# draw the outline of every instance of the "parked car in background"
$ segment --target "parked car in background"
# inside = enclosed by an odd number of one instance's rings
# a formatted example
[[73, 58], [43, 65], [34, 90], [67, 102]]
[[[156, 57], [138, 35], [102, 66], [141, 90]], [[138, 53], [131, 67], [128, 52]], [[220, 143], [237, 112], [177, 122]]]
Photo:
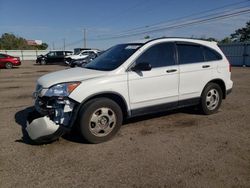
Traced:
[[93, 60], [94, 59], [92, 59], [88, 57], [87, 57], [83, 59], [71, 60], [69, 64], [70, 67], [83, 67], [87, 64]]
[[51, 51], [45, 55], [39, 55], [37, 58], [36, 63], [43, 65], [47, 64], [56, 63], [64, 63], [65, 59], [65, 57], [73, 54], [73, 52], [71, 51]]
[[13, 66], [20, 66], [21, 64], [20, 58], [19, 57], [15, 57], [5, 54], [0, 54], [0, 68], [4, 68], [9, 69], [13, 68]]
[[71, 61], [78, 60], [86, 61], [84, 60], [87, 59], [92, 59], [96, 58], [101, 51], [99, 50], [84, 50], [82, 51], [81, 51], [76, 54], [68, 56], [65, 57], [65, 63], [69, 65], [70, 65]]

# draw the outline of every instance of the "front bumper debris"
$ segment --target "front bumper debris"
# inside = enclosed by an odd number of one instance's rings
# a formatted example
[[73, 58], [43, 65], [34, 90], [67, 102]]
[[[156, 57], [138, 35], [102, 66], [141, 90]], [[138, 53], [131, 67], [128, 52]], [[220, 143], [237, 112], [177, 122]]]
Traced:
[[28, 115], [27, 124], [26, 130], [29, 136], [33, 141], [41, 143], [44, 142], [48, 142], [53, 141], [57, 139], [63, 135], [66, 131], [63, 127], [56, 124], [47, 116], [41, 117], [39, 117], [35, 114], [39, 113], [35, 111], [33, 112], [32, 112]]
[[37, 143], [44, 143], [53, 141], [57, 139], [70, 130], [73, 125], [72, 120], [73, 113], [74, 109], [76, 103], [72, 101], [67, 98], [63, 99], [51, 98], [41, 98], [37, 97], [35, 104], [35, 110], [28, 115], [27, 119], [27, 123], [26, 130], [30, 138]]

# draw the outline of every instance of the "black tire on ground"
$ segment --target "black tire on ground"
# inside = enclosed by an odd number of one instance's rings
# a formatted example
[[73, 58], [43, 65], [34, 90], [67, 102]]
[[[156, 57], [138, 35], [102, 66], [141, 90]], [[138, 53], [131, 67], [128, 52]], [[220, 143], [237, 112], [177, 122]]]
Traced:
[[46, 59], [41, 59], [40, 61], [40, 65], [46, 65], [47, 64], [45, 60]]
[[207, 115], [212, 114], [217, 112], [221, 104], [222, 100], [222, 95], [223, 95], [221, 87], [218, 84], [214, 83], [208, 83], [204, 89], [202, 93], [201, 98], [200, 106], [201, 112]]
[[13, 64], [10, 62], [6, 62], [5, 64], [5, 68], [8, 69], [12, 69], [13, 68]]
[[110, 99], [106, 98], [97, 98], [92, 100], [91, 100], [84, 104], [80, 111], [79, 116], [79, 124], [81, 133], [84, 138], [90, 143], [96, 144], [99, 143], [107, 141], [114, 137], [119, 130], [122, 124], [123, 118], [122, 110], [121, 109], [117, 103]]

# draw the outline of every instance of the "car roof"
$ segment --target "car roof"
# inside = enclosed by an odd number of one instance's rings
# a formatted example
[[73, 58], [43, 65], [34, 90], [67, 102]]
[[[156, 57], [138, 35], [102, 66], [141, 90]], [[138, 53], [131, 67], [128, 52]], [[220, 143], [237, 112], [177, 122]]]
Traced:
[[68, 51], [60, 50], [52, 50], [49, 52], [69, 52], [74, 53], [72, 51]]
[[195, 38], [181, 37], [161, 37], [159, 38], [149, 39], [145, 39], [137, 41], [135, 41], [128, 44], [131, 44], [136, 43], [140, 44], [144, 44], [155, 41], [162, 40], [167, 41], [165, 40], [174, 41], [178, 41], [189, 42], [208, 43], [218, 43], [214, 41], [209, 41], [202, 39]]

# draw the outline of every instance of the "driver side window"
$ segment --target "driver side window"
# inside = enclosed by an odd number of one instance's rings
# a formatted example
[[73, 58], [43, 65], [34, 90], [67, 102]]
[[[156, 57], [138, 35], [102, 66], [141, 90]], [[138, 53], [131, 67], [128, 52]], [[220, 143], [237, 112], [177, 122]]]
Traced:
[[166, 66], [175, 65], [175, 55], [174, 44], [172, 43], [161, 43], [153, 46], [148, 49], [136, 60], [136, 64], [143, 63], [147, 63], [151, 64], [152, 68], [162, 67]]
[[52, 57], [55, 56], [55, 52], [51, 52], [47, 54], [48, 57]]

